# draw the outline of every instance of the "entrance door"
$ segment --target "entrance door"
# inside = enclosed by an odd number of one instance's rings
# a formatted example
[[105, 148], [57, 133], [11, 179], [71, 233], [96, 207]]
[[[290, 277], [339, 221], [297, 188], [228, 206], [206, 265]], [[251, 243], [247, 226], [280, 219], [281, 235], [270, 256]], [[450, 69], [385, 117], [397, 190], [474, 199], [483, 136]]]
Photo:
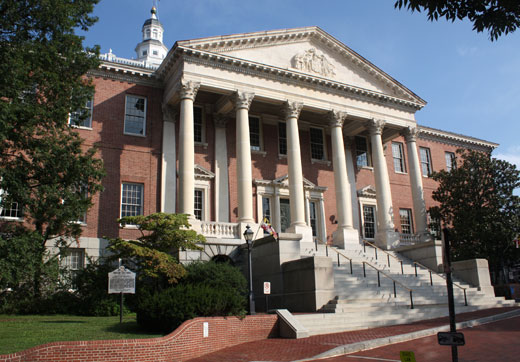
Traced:
[[280, 199], [280, 218], [281, 232], [286, 232], [286, 231], [290, 226], [291, 222], [290, 209], [290, 200], [288, 199]]

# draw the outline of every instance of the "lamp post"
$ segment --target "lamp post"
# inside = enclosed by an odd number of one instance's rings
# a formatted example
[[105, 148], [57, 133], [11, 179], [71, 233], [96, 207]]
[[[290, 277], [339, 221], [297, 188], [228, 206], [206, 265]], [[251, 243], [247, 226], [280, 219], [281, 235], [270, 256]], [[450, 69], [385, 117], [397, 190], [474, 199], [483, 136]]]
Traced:
[[243, 234], [245, 240], [246, 240], [248, 248], [248, 261], [249, 283], [249, 314], [254, 316], [255, 312], [255, 305], [253, 292], [252, 279], [252, 271], [251, 250], [254, 233], [248, 224]]

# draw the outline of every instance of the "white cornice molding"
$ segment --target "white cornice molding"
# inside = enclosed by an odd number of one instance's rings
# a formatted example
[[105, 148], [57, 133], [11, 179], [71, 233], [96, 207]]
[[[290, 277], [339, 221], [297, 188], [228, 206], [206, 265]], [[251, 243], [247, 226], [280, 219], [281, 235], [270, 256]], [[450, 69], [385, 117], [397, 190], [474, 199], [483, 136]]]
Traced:
[[98, 69], [92, 69], [87, 72], [87, 75], [95, 76], [127, 82], [157, 87], [163, 87], [161, 81], [157, 78], [154, 70], [147, 69], [114, 63], [106, 61], [102, 61]]
[[162, 78], [169, 73], [172, 66], [177, 62], [177, 57], [182, 57], [184, 61], [202, 65], [224, 69], [235, 72], [247, 74], [254, 76], [275, 79], [280, 82], [290, 82], [301, 86], [318, 88], [322, 88], [328, 91], [334, 91], [340, 94], [358, 97], [363, 100], [373, 102], [385, 104], [390, 103], [400, 107], [404, 107], [415, 111], [422, 108], [425, 104], [388, 95], [383, 93], [370, 90], [327, 79], [319, 76], [281, 68], [225, 55], [178, 46], [175, 51], [158, 70], [158, 75]]
[[265, 47], [269, 46], [313, 40], [335, 52], [341, 56], [347, 59], [367, 73], [383, 83], [390, 88], [395, 91], [410, 98], [411, 101], [419, 104], [421, 109], [427, 103], [413, 92], [392, 77], [363, 57], [341, 42], [320, 28], [314, 26], [299, 28], [267, 31], [212, 37], [184, 41], [180, 41], [176, 44], [180, 47], [189, 48], [214, 53], [220, 53], [234, 50]]
[[418, 125], [420, 132], [418, 138], [423, 139], [440, 142], [448, 144], [459, 147], [471, 148], [476, 150], [490, 152], [499, 146], [499, 144], [475, 138], [459, 134]]

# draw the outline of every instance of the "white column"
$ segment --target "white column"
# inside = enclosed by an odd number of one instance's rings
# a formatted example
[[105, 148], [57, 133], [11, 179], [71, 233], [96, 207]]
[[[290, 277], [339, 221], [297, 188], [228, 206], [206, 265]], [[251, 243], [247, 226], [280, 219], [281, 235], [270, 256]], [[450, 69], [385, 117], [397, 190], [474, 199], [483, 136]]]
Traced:
[[359, 236], [360, 234], [359, 232], [360, 228], [360, 218], [358, 197], [357, 193], [356, 184], [356, 180], [354, 164], [354, 159], [352, 151], [352, 144], [354, 141], [354, 137], [348, 137], [344, 139], [345, 143], [345, 150], [347, 169], [347, 176], [349, 180], [351, 189], [351, 201], [353, 224], [353, 228], [358, 231]]
[[416, 127], [408, 127], [405, 133], [405, 141], [406, 139], [409, 167], [410, 179], [412, 190], [412, 194], [414, 210], [414, 216], [416, 228], [416, 233], [419, 234], [422, 241], [426, 241], [431, 239], [431, 235], [428, 231], [427, 222], [427, 214], [423, 191], [421, 167], [417, 150], [416, 140], [420, 130]]
[[338, 228], [333, 234], [333, 239], [334, 245], [344, 248], [346, 243], [359, 244], [359, 234], [353, 227], [353, 221], [351, 197], [351, 187], [347, 173], [346, 160], [342, 129], [346, 115], [344, 112], [332, 111], [329, 115], [329, 121], [331, 129], [331, 135], [335, 189], [336, 203], [338, 219]]
[[382, 143], [382, 133], [385, 123], [383, 120], [372, 119], [369, 124], [369, 129], [371, 140], [373, 154], [374, 170], [376, 185], [377, 213], [378, 218], [377, 223], [378, 228], [375, 239], [377, 244], [384, 249], [389, 249], [398, 246], [399, 240], [399, 234], [394, 229], [393, 212], [393, 208], [390, 185], [387, 166]]
[[180, 97], [181, 101], [180, 106], [179, 155], [179, 212], [187, 214], [193, 219], [194, 211], [194, 130], [193, 107], [193, 103], [201, 83], [190, 81], [181, 81]]
[[176, 151], [175, 128], [175, 117], [174, 112], [171, 107], [166, 103], [162, 103], [163, 121], [162, 155], [161, 180], [161, 212], [171, 213], [175, 213], [176, 207]]
[[251, 155], [250, 143], [249, 120], [248, 111], [254, 97], [254, 93], [237, 92], [235, 96], [236, 114], [236, 146], [237, 168], [238, 210], [238, 222], [243, 223], [254, 223], [253, 216], [252, 178]]
[[227, 118], [221, 114], [214, 114], [215, 138], [215, 191], [215, 199], [216, 221], [225, 222], [229, 222], [229, 184], [227, 152], [226, 126], [227, 122]]
[[287, 132], [287, 153], [289, 173], [288, 172], [289, 184], [291, 221], [290, 232], [302, 234], [302, 242], [312, 242], [312, 229], [305, 223], [305, 211], [303, 177], [301, 159], [301, 154], [298, 125], [298, 118], [302, 108], [303, 104], [299, 102], [288, 102], [285, 105], [285, 113]]

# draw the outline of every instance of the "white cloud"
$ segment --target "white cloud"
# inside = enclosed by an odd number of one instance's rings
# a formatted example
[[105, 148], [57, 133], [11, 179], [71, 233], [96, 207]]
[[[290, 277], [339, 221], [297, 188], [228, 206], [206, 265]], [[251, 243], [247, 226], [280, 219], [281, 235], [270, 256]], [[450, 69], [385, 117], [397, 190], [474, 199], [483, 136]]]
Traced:
[[477, 47], [459, 46], [456, 49], [458, 55], [461, 56], [473, 55], [477, 52], [478, 48]]
[[516, 145], [518, 146], [512, 146], [508, 148], [506, 152], [494, 155], [495, 158], [501, 159], [513, 164], [515, 164], [520, 170], [520, 145]]

